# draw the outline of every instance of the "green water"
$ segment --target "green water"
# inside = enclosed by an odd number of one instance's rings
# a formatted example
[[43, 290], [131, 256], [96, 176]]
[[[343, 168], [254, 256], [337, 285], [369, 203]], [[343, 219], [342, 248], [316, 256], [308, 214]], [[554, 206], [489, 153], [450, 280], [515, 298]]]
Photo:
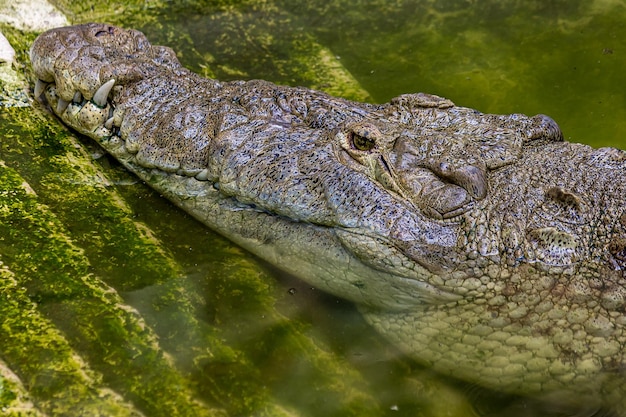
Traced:
[[458, 104], [493, 113], [548, 114], [559, 122], [567, 138], [599, 146], [620, 144], [626, 137], [626, 120], [623, 116], [626, 104], [624, 89], [626, 61], [626, 7], [624, 2], [588, 1], [509, 1], [494, 2], [433, 1], [429, 2], [404, 2], [392, 12], [372, 15], [354, 23], [337, 20], [331, 27], [349, 27], [345, 35], [333, 38], [331, 28], [320, 29], [321, 35], [377, 101], [385, 101], [397, 94], [415, 90], [432, 92], [450, 98]]
[[[603, 0], [587, 1], [476, 1], [443, 0], [367, 1], [344, 0], [331, 2], [275, 1], [281, 11], [283, 24], [267, 23], [263, 12], [251, 7], [241, 7], [242, 27], [232, 28], [233, 21], [202, 8], [188, 15], [179, 9], [181, 27], [188, 30], [197, 48], [206, 50], [217, 62], [216, 77], [230, 79], [242, 75], [252, 78], [264, 78], [287, 84], [307, 82], [290, 73], [286, 74], [267, 60], [268, 56], [282, 56], [288, 60], [290, 43], [294, 38], [312, 34], [338, 58], [376, 102], [384, 102], [399, 94], [421, 91], [442, 95], [461, 105], [492, 113], [546, 114], [558, 121], [567, 139], [597, 146], [626, 146], [626, 88], [626, 2]], [[220, 70], [220, 65], [238, 69], [235, 73]], [[258, 38], [245, 36], [256, 31]], [[267, 32], [276, 37], [268, 41]], [[198, 65], [192, 59], [187, 65]]]
[[[75, 410], [113, 410], [110, 415], [122, 415], [130, 402], [149, 416], [195, 415], [412, 416], [500, 416], [561, 415], [545, 404], [484, 390], [462, 382], [441, 378], [400, 354], [365, 324], [353, 305], [323, 294], [267, 265], [195, 222], [105, 157], [91, 162], [98, 150], [86, 140], [77, 140], [38, 108], [0, 112], [0, 154], [3, 190], [0, 200], [0, 253], [4, 317], [0, 347], [0, 357], [22, 380], [35, 404], [52, 415], [76, 415]], [[124, 2], [56, 2], [75, 23], [98, 20], [138, 27], [154, 42], [174, 47], [182, 63], [195, 71], [221, 79], [260, 78], [284, 84], [310, 86], [348, 97], [383, 102], [402, 93], [422, 91], [443, 95], [458, 104], [493, 113], [547, 113], [560, 124], [567, 138], [595, 145], [626, 147], [626, 1], [356, 1], [248, 1]], [[6, 381], [0, 378], [0, 410], [11, 401]], [[103, 394], [108, 388], [122, 394], [124, 402]], [[85, 363], [73, 361], [75, 352]]]

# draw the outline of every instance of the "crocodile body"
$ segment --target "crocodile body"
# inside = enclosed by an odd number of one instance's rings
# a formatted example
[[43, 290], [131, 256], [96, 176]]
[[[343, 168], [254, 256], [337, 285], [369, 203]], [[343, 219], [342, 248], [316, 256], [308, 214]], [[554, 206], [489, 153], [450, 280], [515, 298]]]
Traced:
[[65, 124], [92, 138], [139, 177], [203, 223], [271, 263], [332, 294], [355, 301], [373, 326], [412, 356], [441, 372], [505, 391], [535, 395], [558, 395], [587, 404], [605, 404], [623, 410], [626, 327], [626, 152], [611, 148], [596, 149], [563, 141], [559, 128], [548, 116], [493, 115], [454, 105], [450, 100], [427, 94], [405, 94], [381, 105], [352, 102], [307, 89], [279, 86], [263, 81], [223, 82], [202, 78], [181, 66], [170, 48], [151, 45], [141, 33], [100, 23], [55, 29], [41, 35], [32, 46], [31, 59], [37, 82], [34, 95], [42, 97]]

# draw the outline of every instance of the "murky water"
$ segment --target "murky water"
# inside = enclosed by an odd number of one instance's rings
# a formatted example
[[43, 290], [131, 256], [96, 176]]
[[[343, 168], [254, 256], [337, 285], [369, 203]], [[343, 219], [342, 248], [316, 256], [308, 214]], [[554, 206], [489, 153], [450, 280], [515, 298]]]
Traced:
[[[323, 294], [269, 266], [201, 226], [104, 157], [96, 165], [114, 182], [106, 187], [122, 197], [134, 222], [145, 226], [159, 247], [153, 252], [120, 239], [126, 231], [106, 231], [121, 221], [109, 211], [97, 213], [109, 203], [72, 205], [75, 198], [66, 187], [85, 185], [85, 180], [69, 182], [50, 161], [65, 155], [71, 144], [55, 146], [54, 126], [21, 131], [13, 116], [3, 114], [0, 126], [3, 143], [1, 159], [33, 186], [39, 203], [49, 207], [83, 255], [89, 272], [118, 291], [124, 302], [136, 309], [154, 329], [162, 348], [171, 355], [197, 397], [234, 415], [270, 415], [269, 402], [307, 416], [383, 415], [394, 416], [497, 416], [562, 415], [562, 409], [520, 398], [499, 394], [438, 376], [405, 357], [370, 329], [351, 304]], [[600, 146], [626, 147], [626, 1], [383, 1], [276, 1], [268, 3], [251, 1], [236, 7], [196, 2], [157, 9], [142, 29], [154, 43], [167, 44], [176, 49], [182, 62], [193, 70], [221, 79], [260, 78], [284, 84], [334, 88], [310, 69], [317, 58], [336, 59], [359, 84], [347, 93], [380, 103], [402, 93], [422, 91], [442, 95], [462, 105], [493, 113], [547, 113], [559, 123], [568, 139]], [[48, 319], [65, 332], [74, 349], [90, 350], [89, 343], [70, 338], [84, 325], [86, 339], [111, 336], [120, 331], [106, 321], [101, 333], [82, 324], [72, 327], [82, 307], [71, 310], [60, 297], [38, 292], [35, 299]], [[118, 380], [128, 377], [123, 371], [108, 372], [112, 365], [125, 366], [114, 347], [106, 347], [107, 359], [98, 358], [99, 352], [84, 355], [110, 386], [120, 391], [132, 390]], [[21, 261], [9, 244], [0, 239], [1, 258], [19, 278]], [[165, 265], [171, 260], [181, 272], [172, 280]], [[160, 414], [132, 395], [149, 415]]]

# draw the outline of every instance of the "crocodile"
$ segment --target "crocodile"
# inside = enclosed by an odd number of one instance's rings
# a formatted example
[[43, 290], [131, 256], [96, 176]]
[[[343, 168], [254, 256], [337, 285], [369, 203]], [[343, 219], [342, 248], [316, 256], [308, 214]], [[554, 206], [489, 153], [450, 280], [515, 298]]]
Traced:
[[256, 255], [317, 288], [354, 302], [373, 327], [413, 358], [439, 372], [507, 392], [544, 397], [587, 407], [607, 406], [625, 412], [626, 277], [626, 152], [613, 148], [595, 148], [565, 141], [557, 124], [547, 116], [485, 114], [430, 93], [404, 94], [384, 104], [358, 103], [302, 87], [283, 86], [260, 80], [224, 82], [203, 78], [183, 67], [170, 47], [152, 45], [140, 31], [96, 23], [53, 29], [38, 36], [29, 53], [36, 80], [34, 94], [67, 126], [91, 138], [137, 176], [196, 219]]

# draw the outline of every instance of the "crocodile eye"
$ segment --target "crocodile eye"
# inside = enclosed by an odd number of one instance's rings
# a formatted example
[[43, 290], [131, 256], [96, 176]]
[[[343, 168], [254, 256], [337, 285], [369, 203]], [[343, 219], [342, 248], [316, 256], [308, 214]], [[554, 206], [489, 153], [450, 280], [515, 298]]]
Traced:
[[374, 148], [375, 144], [374, 140], [357, 134], [352, 132], [351, 142], [355, 149], [362, 151], [368, 151]]

